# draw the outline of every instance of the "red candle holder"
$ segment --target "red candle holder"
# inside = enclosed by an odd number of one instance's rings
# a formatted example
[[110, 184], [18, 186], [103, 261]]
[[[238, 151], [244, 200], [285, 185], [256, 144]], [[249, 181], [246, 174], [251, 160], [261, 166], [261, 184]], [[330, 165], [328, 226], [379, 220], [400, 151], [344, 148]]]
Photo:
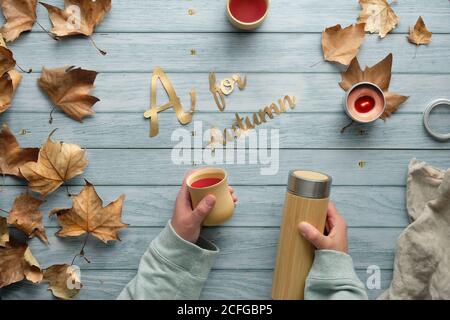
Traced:
[[230, 21], [234, 26], [240, 29], [245, 30], [253, 30], [259, 27], [264, 21], [267, 16], [269, 8], [270, 0], [227, 0], [227, 14]]
[[379, 119], [384, 112], [386, 107], [386, 100], [383, 91], [375, 84], [368, 82], [359, 82], [347, 91], [345, 99], [344, 108], [348, 116], [353, 120], [359, 123], [370, 123]]

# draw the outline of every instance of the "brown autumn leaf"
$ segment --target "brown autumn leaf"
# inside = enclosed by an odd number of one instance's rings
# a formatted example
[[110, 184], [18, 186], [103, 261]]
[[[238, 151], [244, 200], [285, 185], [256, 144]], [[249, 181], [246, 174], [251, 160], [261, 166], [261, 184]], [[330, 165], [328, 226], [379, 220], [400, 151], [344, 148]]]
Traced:
[[73, 204], [71, 209], [55, 209], [51, 211], [50, 215], [57, 215], [61, 228], [56, 235], [62, 237], [79, 236], [87, 232], [104, 242], [112, 240], [120, 240], [117, 234], [121, 229], [125, 228], [129, 225], [122, 223], [121, 218], [124, 199], [126, 195], [121, 195], [118, 199], [103, 207], [103, 202], [96, 192], [95, 188], [91, 183], [86, 180], [86, 184], [82, 191], [77, 195], [73, 197]]
[[349, 67], [346, 71], [341, 74], [342, 78], [340, 85], [345, 91], [349, 90], [356, 83], [364, 81], [368, 81], [373, 83], [380, 87], [383, 91], [387, 91], [390, 84], [392, 63], [394, 55], [390, 54], [381, 61], [371, 67], [366, 66], [363, 72], [360, 66], [357, 58], [353, 59]]
[[3, 37], [8, 42], [14, 41], [19, 37], [22, 32], [31, 30], [36, 20], [36, 14], [37, 0], [0, 0], [0, 4], [2, 8], [4, 16], [5, 16], [6, 22], [0, 30], [0, 32]]
[[366, 66], [364, 70], [362, 70], [356, 57], [353, 59], [349, 67], [345, 72], [341, 73], [342, 80], [339, 84], [343, 90], [348, 91], [354, 84], [365, 81], [373, 83], [377, 85], [384, 92], [386, 100], [386, 110], [380, 118], [384, 120], [389, 117], [398, 109], [400, 105], [409, 98], [406, 96], [398, 95], [394, 93], [388, 92], [391, 78], [391, 73], [393, 56], [390, 53], [388, 56], [378, 63], [371, 67]]
[[322, 47], [325, 60], [338, 62], [344, 65], [349, 65], [350, 61], [359, 53], [359, 49], [365, 38], [364, 23], [360, 24], [351, 25], [343, 29], [340, 24], [327, 28], [322, 33]]
[[20, 194], [14, 201], [13, 206], [10, 212], [7, 220], [9, 224], [24, 232], [30, 239], [36, 236], [42, 241], [48, 245], [48, 239], [44, 229], [43, 222], [42, 224], [43, 214], [38, 209], [44, 201], [33, 197], [29, 195], [25, 194]]
[[61, 299], [68, 300], [74, 298], [80, 291], [83, 286], [81, 282], [78, 270], [76, 267], [65, 264], [58, 265], [53, 265], [48, 268], [44, 269], [44, 280], [48, 281], [49, 285], [48, 290], [52, 291], [52, 294], [56, 297]]
[[9, 234], [7, 224], [7, 219], [3, 217], [0, 217], [0, 247], [5, 247], [8, 242], [9, 242]]
[[420, 16], [417, 21], [414, 27], [410, 27], [410, 33], [408, 37], [408, 41], [411, 43], [418, 45], [422, 45], [429, 44], [431, 40], [432, 34], [426, 27], [422, 17]]
[[358, 23], [365, 23], [365, 31], [372, 33], [378, 32], [380, 37], [383, 38], [393, 29], [396, 27], [400, 20], [390, 5], [386, 0], [358, 0], [362, 8], [358, 18]]
[[11, 70], [15, 68], [16, 64], [12, 51], [7, 48], [4, 46], [0, 46], [0, 75], [2, 75]]
[[9, 241], [5, 247], [0, 247], [0, 288], [5, 287], [9, 285], [20, 281], [26, 279], [34, 283], [40, 283], [43, 277], [43, 274], [39, 264], [32, 254], [31, 251], [26, 244], [19, 244]]
[[12, 101], [13, 96], [16, 90], [22, 79], [22, 75], [14, 69], [16, 65], [16, 62], [13, 57], [13, 53], [7, 48], [0, 34], [0, 99], [0, 113], [2, 113], [11, 107]]
[[19, 168], [28, 162], [33, 161], [37, 161], [39, 152], [39, 148], [20, 148], [20, 147], [16, 139], [10, 130], [6, 125], [3, 125], [2, 129], [0, 132], [0, 174], [7, 175], [11, 175], [19, 177], [22, 177]]
[[65, 182], [82, 173], [89, 162], [85, 159], [86, 151], [82, 149], [77, 145], [60, 142], [53, 142], [50, 136], [40, 150], [37, 162], [29, 162], [20, 167], [20, 171], [25, 178], [29, 182], [28, 186], [31, 190], [39, 193], [44, 196], [54, 191]]
[[[104, 17], [112, 8], [111, 0], [98, 0], [94, 1], [78, 0], [65, 0], [65, 10], [61, 9], [52, 5], [40, 2], [48, 11], [50, 20], [51, 20], [53, 27], [51, 31], [56, 37], [64, 37], [76, 35], [83, 35], [88, 36], [92, 35], [96, 26], [102, 21]], [[79, 12], [75, 12], [73, 8], [79, 8]]]
[[97, 76], [97, 72], [88, 70], [84, 70], [80, 68], [69, 67], [65, 68], [47, 69], [43, 68], [41, 77], [37, 80], [41, 89], [45, 91], [52, 101], [58, 107], [72, 118], [81, 122], [84, 117], [95, 114], [91, 107], [100, 100], [96, 97], [89, 95], [90, 90], [94, 87], [94, 82]]
[[385, 92], [386, 106], [385, 112], [379, 117], [384, 120], [388, 118], [398, 109], [401, 104], [405, 102], [408, 98], [407, 96], [404, 96], [389, 92]]

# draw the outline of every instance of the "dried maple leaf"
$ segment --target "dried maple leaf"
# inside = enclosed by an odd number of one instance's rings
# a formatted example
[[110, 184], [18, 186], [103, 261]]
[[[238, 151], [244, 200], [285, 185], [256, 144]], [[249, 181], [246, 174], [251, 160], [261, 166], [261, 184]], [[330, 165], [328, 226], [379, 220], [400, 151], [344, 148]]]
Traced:
[[20, 171], [24, 177], [29, 181], [28, 185], [31, 190], [39, 193], [44, 196], [54, 191], [65, 182], [82, 173], [89, 162], [85, 159], [86, 151], [82, 149], [77, 145], [60, 142], [53, 142], [50, 135], [46, 142], [40, 150], [37, 162], [29, 162], [20, 167]]
[[55, 209], [51, 211], [50, 215], [57, 215], [61, 228], [56, 235], [62, 237], [79, 236], [87, 232], [98, 238], [105, 243], [110, 240], [120, 240], [117, 234], [120, 230], [129, 226], [121, 222], [122, 209], [125, 196], [121, 195], [118, 199], [112, 202], [107, 206], [103, 208], [103, 202], [96, 192], [94, 186], [86, 180], [86, 184], [82, 191], [77, 195], [73, 197], [73, 206], [69, 209]]
[[410, 27], [410, 33], [408, 37], [408, 41], [411, 43], [418, 45], [422, 45], [429, 44], [431, 40], [432, 34], [426, 27], [422, 17], [420, 16], [417, 21], [414, 27]]
[[36, 236], [40, 239], [45, 243], [48, 244], [48, 239], [46, 235], [42, 221], [43, 215], [38, 209], [44, 201], [33, 197], [26, 194], [20, 194], [15, 200], [12, 208], [9, 214], [8, 219], [8, 224], [9, 224], [24, 232], [29, 238]]
[[401, 104], [405, 102], [408, 98], [407, 96], [404, 96], [389, 92], [385, 92], [386, 106], [385, 112], [384, 112], [380, 118], [384, 120], [388, 118], [398, 109]]
[[395, 28], [400, 21], [398, 17], [393, 10], [389, 3], [385, 0], [359, 0], [362, 9], [359, 15], [358, 20], [359, 23], [365, 23], [365, 30], [371, 33], [378, 32], [380, 37], [383, 38], [393, 29]]
[[332, 27], [326, 28], [324, 32], [322, 32], [322, 47], [325, 60], [338, 62], [344, 65], [348, 65], [351, 61], [358, 53], [360, 47], [364, 40], [365, 35], [364, 24], [359, 24], [351, 25], [343, 29], [340, 24]]
[[26, 31], [31, 30], [36, 20], [36, 14], [37, 0], [0, 0], [0, 4], [2, 8], [6, 21], [4, 25], [0, 30], [1, 35], [2, 35], [8, 43], [15, 40], [19, 37], [22, 32]]
[[0, 132], [0, 174], [7, 175], [11, 175], [15, 176], [22, 177], [19, 168], [26, 163], [33, 161], [37, 161], [39, 152], [39, 148], [20, 148], [20, 147], [16, 139], [10, 130], [6, 125], [3, 125], [2, 129]]
[[1, 35], [0, 36], [0, 97], [0, 113], [2, 113], [10, 107], [11, 107], [13, 95], [19, 84], [22, 78], [22, 75], [14, 69], [16, 65], [16, 62], [13, 57], [13, 53], [6, 47]]
[[48, 281], [49, 285], [48, 290], [51, 290], [53, 295], [58, 298], [62, 299], [67, 300], [74, 298], [80, 291], [83, 286], [80, 279], [79, 271], [76, 267], [65, 264], [61, 264], [59, 265], [54, 265], [44, 270], [44, 280]]
[[11, 70], [15, 68], [16, 62], [13, 57], [13, 55], [12, 51], [7, 48], [3, 46], [0, 46], [0, 75], [2, 75]]
[[366, 66], [364, 72], [361, 68], [357, 59], [358, 58], [353, 59], [349, 67], [345, 72], [341, 74], [342, 78], [342, 82], [340, 82], [340, 86], [345, 90], [349, 89], [355, 84], [359, 82], [366, 81], [372, 82], [378, 86], [384, 91], [388, 90], [390, 83], [391, 76], [391, 72], [393, 57], [391, 53], [383, 59], [383, 60], [371, 67]]
[[93, 87], [93, 84], [97, 76], [97, 72], [88, 70], [84, 70], [80, 68], [69, 67], [67, 68], [47, 69], [43, 68], [41, 77], [37, 80], [39, 85], [48, 95], [54, 104], [71, 117], [76, 120], [81, 122], [84, 117], [91, 115], [95, 113], [91, 107], [100, 100], [95, 97], [88, 94]]
[[28, 280], [34, 283], [38, 283], [43, 279], [43, 275], [39, 264], [32, 254], [31, 251], [26, 244], [16, 244], [9, 241], [4, 248], [0, 247], [0, 288], [1, 288], [20, 281], [26, 278]]
[[8, 242], [9, 242], [9, 234], [7, 224], [7, 219], [3, 217], [0, 217], [0, 247], [5, 247]]
[[94, 32], [94, 28], [102, 21], [104, 17], [112, 8], [111, 0], [98, 0], [94, 1], [78, 0], [65, 0], [65, 8], [64, 10], [48, 4], [40, 2], [48, 11], [53, 27], [51, 31], [56, 37], [64, 37], [76, 35], [81, 35], [90, 36]]
[[391, 78], [391, 73], [393, 56], [390, 53], [388, 56], [374, 66], [370, 67], [366, 66], [364, 70], [362, 70], [358, 61], [357, 58], [354, 58], [345, 72], [341, 73], [342, 80], [339, 84], [343, 90], [348, 91], [354, 84], [365, 81], [373, 83], [377, 85], [384, 92], [386, 100], [386, 107], [385, 111], [381, 117], [381, 119], [385, 119], [389, 117], [398, 109], [400, 105], [409, 98], [406, 96], [398, 95], [394, 93], [388, 92]]

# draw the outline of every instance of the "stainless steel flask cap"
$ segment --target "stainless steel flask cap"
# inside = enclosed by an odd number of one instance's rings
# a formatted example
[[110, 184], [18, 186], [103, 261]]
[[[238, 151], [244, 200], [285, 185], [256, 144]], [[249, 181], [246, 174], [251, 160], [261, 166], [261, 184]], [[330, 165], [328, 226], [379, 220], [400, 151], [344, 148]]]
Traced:
[[305, 170], [293, 170], [289, 172], [288, 185], [288, 191], [293, 194], [304, 197], [309, 198], [320, 199], [329, 198], [332, 181], [331, 176], [320, 172]]

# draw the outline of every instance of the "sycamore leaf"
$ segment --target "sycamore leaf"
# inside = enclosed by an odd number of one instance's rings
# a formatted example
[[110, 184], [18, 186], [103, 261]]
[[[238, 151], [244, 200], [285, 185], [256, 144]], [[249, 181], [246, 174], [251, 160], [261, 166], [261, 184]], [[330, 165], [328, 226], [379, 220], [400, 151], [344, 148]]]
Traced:
[[50, 137], [40, 150], [37, 162], [29, 162], [20, 167], [20, 172], [29, 182], [28, 186], [31, 190], [39, 193], [44, 196], [54, 191], [65, 182], [82, 173], [89, 162], [85, 159], [86, 151], [82, 149], [77, 145], [60, 142], [53, 142]]
[[[98, 0], [94, 1], [78, 0], [65, 0], [65, 8], [64, 10], [48, 4], [40, 2], [48, 11], [53, 27], [51, 31], [56, 37], [64, 37], [76, 35], [83, 35], [88, 36], [92, 35], [96, 26], [102, 21], [104, 17], [112, 8], [111, 0]], [[76, 11], [73, 10], [77, 7]]]
[[431, 40], [432, 34], [426, 27], [422, 17], [420, 16], [417, 21], [414, 27], [410, 27], [410, 33], [408, 37], [408, 41], [411, 43], [418, 45], [422, 45], [429, 44]]
[[37, 161], [38, 157], [39, 149], [37, 148], [20, 148], [20, 147], [16, 139], [10, 130], [6, 125], [3, 125], [2, 129], [0, 132], [0, 174], [7, 175], [11, 175], [15, 176], [22, 177], [19, 168], [26, 163], [32, 161]]
[[384, 120], [389, 117], [398, 109], [400, 105], [409, 98], [406, 96], [398, 95], [394, 93], [388, 92], [391, 78], [391, 73], [393, 57], [391, 53], [388, 56], [374, 66], [370, 67], [366, 66], [364, 70], [362, 70], [358, 61], [357, 58], [354, 58], [345, 72], [341, 73], [342, 80], [339, 84], [343, 90], [347, 91], [354, 85], [360, 82], [370, 82], [376, 84], [384, 93], [386, 101], [386, 110], [380, 118]]
[[13, 57], [13, 53], [7, 48], [3, 40], [1, 34], [0, 36], [0, 98], [0, 113], [2, 113], [11, 107], [12, 101], [13, 96], [16, 90], [22, 79], [22, 75], [14, 69], [16, 65], [16, 62]]
[[332, 27], [326, 28], [324, 32], [322, 32], [322, 47], [325, 60], [338, 62], [344, 65], [348, 65], [351, 61], [358, 53], [360, 47], [364, 40], [365, 35], [364, 24], [359, 24], [351, 25], [343, 29], [339, 24]]
[[359, 0], [362, 9], [359, 15], [358, 20], [359, 23], [365, 23], [365, 30], [371, 33], [375, 33], [378, 32], [380, 37], [383, 38], [393, 29], [395, 28], [400, 21], [398, 17], [393, 10], [389, 3], [385, 0]]
[[86, 184], [82, 191], [77, 195], [73, 197], [73, 204], [71, 209], [55, 209], [51, 211], [50, 215], [57, 215], [61, 228], [56, 235], [62, 237], [79, 236], [85, 233], [89, 233], [106, 243], [111, 240], [120, 240], [117, 234], [121, 229], [125, 228], [129, 225], [122, 223], [121, 219], [123, 204], [125, 196], [121, 195], [118, 199], [103, 208], [103, 202], [96, 192], [94, 186], [86, 180]]
[[357, 59], [358, 58], [354, 58], [350, 64], [349, 68], [341, 74], [343, 80], [339, 83], [342, 88], [347, 91], [355, 84], [363, 81], [367, 81], [375, 84], [380, 87], [380, 89], [384, 91], [388, 90], [390, 83], [391, 76], [391, 72], [393, 57], [391, 53], [387, 56], [381, 61], [375, 65], [371, 67], [366, 66], [363, 72], [361, 68]]
[[9, 242], [9, 234], [7, 224], [7, 219], [3, 217], [0, 217], [0, 247], [5, 247], [8, 242]]
[[95, 97], [88, 94], [93, 87], [93, 84], [97, 76], [97, 72], [88, 70], [84, 70], [80, 68], [69, 67], [69, 68], [47, 69], [43, 68], [41, 77], [38, 79], [38, 83], [42, 90], [46, 92], [54, 104], [67, 114], [72, 118], [81, 122], [84, 117], [91, 115], [95, 113], [91, 107], [100, 100]]
[[21, 194], [16, 198], [14, 202], [11, 210], [8, 217], [8, 224], [9, 224], [24, 232], [29, 238], [36, 236], [42, 241], [48, 245], [48, 239], [46, 235], [42, 221], [43, 215], [38, 209], [44, 201], [33, 197], [29, 195], [25, 194]]
[[11, 107], [14, 94], [17, 88], [21, 81], [22, 77], [20, 73], [15, 70], [11, 70], [0, 77], [0, 114], [2, 113]]
[[8, 242], [5, 247], [0, 247], [0, 288], [1, 288], [20, 281], [26, 279], [34, 283], [40, 283], [43, 277], [42, 271], [37, 261], [32, 254], [31, 251], [26, 244], [19, 244]]
[[48, 281], [49, 285], [48, 290], [51, 290], [53, 295], [58, 298], [62, 299], [67, 300], [74, 298], [80, 291], [83, 285], [81, 283], [79, 271], [76, 267], [65, 264], [58, 265], [53, 265], [48, 268], [44, 270], [44, 280]]
[[390, 117], [393, 113], [397, 111], [401, 104], [405, 102], [408, 98], [407, 96], [404, 96], [389, 92], [385, 92], [386, 106], [385, 112], [383, 114], [380, 118], [384, 120]]
[[6, 21], [4, 25], [0, 30], [1, 35], [2, 35], [8, 43], [15, 40], [19, 37], [22, 32], [31, 30], [36, 20], [36, 14], [37, 0], [0, 0], [0, 4], [2, 8]]
[[16, 62], [13, 57], [13, 55], [12, 51], [7, 48], [3, 46], [0, 46], [0, 76], [11, 70], [15, 68]]

